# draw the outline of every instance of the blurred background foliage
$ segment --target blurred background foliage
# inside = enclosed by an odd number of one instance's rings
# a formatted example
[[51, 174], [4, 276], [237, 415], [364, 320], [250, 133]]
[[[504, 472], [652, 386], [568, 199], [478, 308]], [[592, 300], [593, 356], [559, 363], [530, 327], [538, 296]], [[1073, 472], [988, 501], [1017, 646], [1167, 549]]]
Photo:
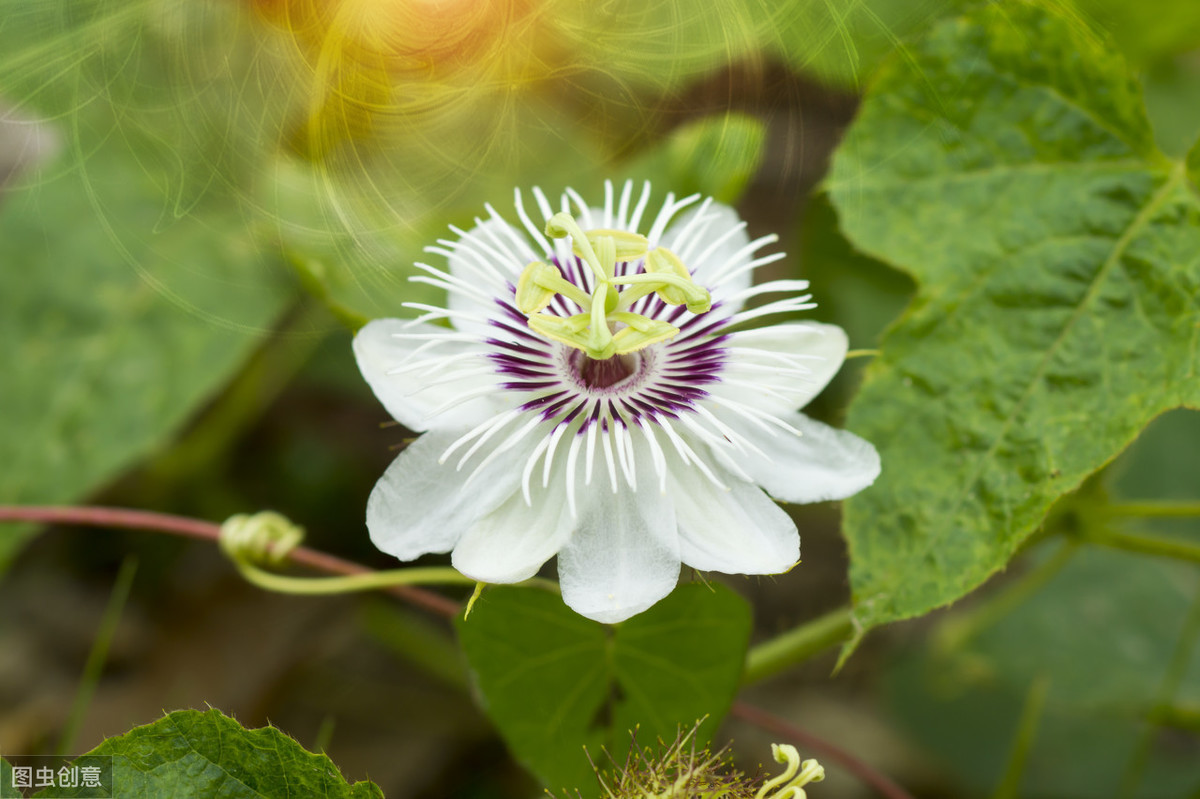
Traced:
[[[505, 213], [515, 185], [599, 196], [604, 178], [652, 179], [659, 192], [706, 192], [738, 205], [753, 234], [777, 231], [792, 258], [771, 268], [812, 280], [821, 318], [845, 326], [855, 347], [871, 347], [913, 294], [912, 281], [850, 245], [820, 184], [830, 155], [884, 58], [906, 58], [906, 40], [968, 5], [957, 0], [610, 0], [598, 4], [563, 0], [0, 0], [0, 503], [112, 503], [218, 519], [271, 506], [308, 527], [310, 545], [386, 568], [360, 523], [368, 491], [408, 432], [389, 426], [349, 358], [349, 330], [366, 318], [401, 315], [400, 301], [432, 299], [405, 278], [449, 224], [469, 227], [488, 201]], [[3, 528], [0, 550], [0, 751], [51, 752], [66, 723], [116, 570], [131, 552], [141, 564], [99, 684], [74, 743], [81, 751], [175, 707], [217, 706], [251, 726], [270, 720], [315, 750], [326, 749], [350, 779], [373, 778], [389, 797], [509, 797], [536, 793], [469, 699], [458, 653], [443, 625], [379, 599], [299, 600], [264, 595], [240, 583], [210, 548], [132, 534], [61, 530], [29, 542], [32, 531]], [[1021, 796], [1200, 796], [1200, 658], [1194, 658], [1195, 570], [1096, 550], [1065, 553], [1034, 542], [1013, 568], [956, 608], [875, 635], [836, 677], [828, 657], [746, 691], [895, 776], [923, 796], [984, 796], [1004, 782], [1023, 712], [1041, 721]], [[1110, 34], [1141, 79], [1159, 146], [1178, 158], [1200, 135], [1200, 5], [1190, 0], [1063, 0], [1059, 8]], [[1200, 500], [1200, 413], [1178, 410], [1161, 417], [1119, 461], [1060, 506], [1055, 525], [1100, 498]], [[729, 582], [753, 601], [759, 638], [846, 603], [846, 556], [834, 507], [792, 508], [806, 541], [804, 578]], [[863, 361], [851, 362], [813, 409], [837, 423], [859, 380]], [[747, 753], [765, 752], [763, 733], [730, 721], [723, 730]], [[820, 796], [867, 796], [845, 775], [831, 774]], [[1195, 521], [1156, 522], [1161, 535], [1200, 536]]]

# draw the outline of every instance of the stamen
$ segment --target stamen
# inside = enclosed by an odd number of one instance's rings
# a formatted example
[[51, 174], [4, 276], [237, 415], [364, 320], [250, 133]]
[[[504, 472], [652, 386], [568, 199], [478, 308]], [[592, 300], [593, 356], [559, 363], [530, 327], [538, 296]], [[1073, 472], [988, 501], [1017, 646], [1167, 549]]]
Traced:
[[[585, 233], [571, 215], [564, 211], [550, 217], [544, 230], [556, 240], [571, 239], [572, 256], [587, 264], [592, 274], [590, 299], [580, 284], [584, 276], [572, 273], [567, 281], [557, 268], [536, 260], [524, 267], [517, 283], [515, 301], [519, 311], [529, 316], [528, 326], [542, 336], [580, 350], [596, 361], [637, 351], [675, 336], [680, 330], [669, 322], [630, 312], [633, 303], [651, 293], [657, 293], [663, 301], [675, 305], [684, 304], [692, 314], [704, 314], [713, 306], [709, 292], [694, 282], [689, 271], [675, 254], [664, 248], [649, 249], [649, 239], [623, 230], [593, 229]], [[543, 312], [556, 301], [555, 294], [568, 298], [587, 312], [569, 316]], [[632, 272], [630, 267], [617, 268], [617, 264], [628, 264], [641, 258], [644, 271]], [[611, 183], [605, 213], [606, 221], [611, 222]], [[555, 312], [563, 307], [555, 304]]]

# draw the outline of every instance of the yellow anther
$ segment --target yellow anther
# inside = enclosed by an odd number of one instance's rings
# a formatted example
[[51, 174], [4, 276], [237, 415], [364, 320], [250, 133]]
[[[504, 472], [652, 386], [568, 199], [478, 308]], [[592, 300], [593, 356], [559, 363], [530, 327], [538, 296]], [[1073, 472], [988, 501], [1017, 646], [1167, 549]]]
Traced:
[[606, 325], [602, 325], [602, 332], [595, 336], [590, 326], [592, 319], [590, 314], [579, 314], [568, 317], [560, 317], [547, 314], [538, 314], [530, 317], [529, 324], [531, 329], [543, 336], [583, 351], [590, 357], [599, 360], [604, 360], [616, 353], [612, 335]]
[[[633, 261], [644, 257], [649, 250], [649, 240], [639, 234], [613, 229], [592, 229], [583, 234], [593, 248], [597, 248], [597, 240], [601, 237], [611, 238], [615, 245], [615, 260], [622, 262]], [[578, 246], [573, 244], [573, 252], [580, 257], [584, 257]]]
[[[574, 254], [587, 264], [595, 276], [592, 296], [564, 278], [557, 268], [542, 262], [533, 262], [521, 273], [516, 291], [516, 303], [519, 310], [529, 315], [529, 325], [536, 333], [580, 350], [596, 361], [631, 353], [675, 336], [680, 330], [671, 324], [632, 313], [629, 308], [639, 299], [655, 292], [668, 304], [684, 305], [694, 314], [706, 313], [712, 307], [709, 291], [696, 284], [687, 268], [673, 252], [661, 247], [650, 250], [648, 239], [636, 233], [610, 229], [581, 230], [574, 218], [565, 212], [553, 215], [546, 223], [546, 234], [556, 238], [570, 237]], [[572, 300], [586, 312], [567, 317], [541, 313], [558, 293]], [[633, 261], [644, 258], [644, 271], [618, 277], [614, 274], [616, 263]], [[627, 287], [618, 292], [617, 286]]]
[[681, 278], [691, 280], [691, 275], [689, 271], [676, 254], [667, 248], [659, 247], [648, 253], [645, 268], [647, 273], [654, 274], [664, 273], [676, 275]]
[[663, 281], [665, 285], [657, 291], [659, 295], [666, 303], [674, 305], [685, 304], [690, 312], [697, 314], [704, 313], [711, 309], [711, 297], [707, 291], [694, 282], [688, 269], [674, 253], [667, 249], [659, 247], [648, 253], [645, 262], [645, 272]]
[[545, 285], [548, 272], [560, 277], [557, 269], [543, 262], [536, 261], [529, 264], [522, 272], [518, 280], [515, 295], [515, 304], [522, 313], [529, 314], [534, 314], [538, 313], [548, 306], [556, 294], [555, 290]]
[[665, 321], [652, 319], [628, 312], [614, 312], [608, 318], [628, 325], [614, 334], [615, 354], [622, 355], [637, 351], [653, 344], [672, 338], [679, 332], [678, 328]]
[[536, 261], [531, 263], [521, 272], [516, 289], [515, 302], [518, 310], [526, 314], [535, 314], [546, 308], [556, 294], [561, 294], [574, 301], [582, 308], [590, 307], [591, 299], [587, 293], [577, 286], [563, 278], [557, 267], [541, 262]]

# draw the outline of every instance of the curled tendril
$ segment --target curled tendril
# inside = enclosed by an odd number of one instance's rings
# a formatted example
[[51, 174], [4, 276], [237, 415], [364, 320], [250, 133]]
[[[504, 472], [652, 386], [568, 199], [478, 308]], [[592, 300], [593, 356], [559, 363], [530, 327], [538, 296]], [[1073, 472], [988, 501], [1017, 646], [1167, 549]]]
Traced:
[[235, 562], [252, 564], [277, 566], [283, 563], [304, 538], [304, 530], [280, 514], [269, 510], [253, 514], [239, 514], [231, 517], [220, 526], [219, 545], [223, 552]]
[[790, 745], [772, 744], [772, 753], [777, 763], [786, 764], [783, 774], [765, 783], [755, 796], [755, 799], [806, 799], [807, 795], [802, 786], [810, 783], [823, 781], [825, 775], [824, 769], [814, 758], [802, 762], [797, 749]]

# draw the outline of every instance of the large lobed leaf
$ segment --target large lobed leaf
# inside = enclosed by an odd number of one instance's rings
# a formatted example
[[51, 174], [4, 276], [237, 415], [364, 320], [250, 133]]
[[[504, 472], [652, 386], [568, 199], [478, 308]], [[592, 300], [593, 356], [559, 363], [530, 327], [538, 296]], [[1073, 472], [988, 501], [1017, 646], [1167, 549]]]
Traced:
[[[112, 783], [114, 795], [131, 799], [143, 797], [221, 797], [231, 799], [382, 799], [383, 793], [371, 782], [348, 783], [327, 756], [309, 753], [294, 740], [273, 727], [246, 730], [236, 721], [214, 709], [205, 712], [187, 710], [170, 713], [160, 720], [106, 741], [89, 754], [112, 757]], [[41, 792], [56, 797], [89, 796], [88, 790], [55, 788]]]
[[642, 745], [674, 740], [679, 730], [688, 731], [703, 717], [707, 717], [697, 736], [703, 743], [729, 708], [740, 680], [751, 624], [748, 605], [730, 590], [689, 583], [651, 609], [613, 628], [577, 616], [554, 593], [520, 588], [490, 588], [467, 619], [458, 621], [458, 632], [485, 709], [516, 756], [551, 790], [590, 795], [600, 790], [588, 758], [601, 767], [609, 765], [606, 753], [617, 763], [624, 763], [633, 730]]
[[1135, 80], [1113, 48], [1078, 25], [1028, 5], [1008, 2], [935, 27], [925, 40], [881, 71], [833, 164], [830, 190], [847, 235], [857, 247], [912, 274], [920, 286], [916, 300], [887, 336], [849, 415], [848, 426], [880, 447], [884, 466], [877, 485], [847, 503], [845, 515], [856, 615], [864, 628], [928, 612], [967, 593], [1003, 566], [1040, 522], [1052, 502], [1117, 455], [1153, 417], [1172, 407], [1200, 402], [1200, 311], [1200, 203], [1184, 167], [1157, 152]]
[[[247, 107], [228, 105], [222, 92], [236, 89], [234, 70], [249, 31], [237, 9], [192, 9], [80, 0], [68, 14], [52, 4], [24, 4], [3, 0], [0, 9], [0, 99], [19, 106], [23, 116], [50, 118], [42, 127], [63, 143], [59, 155], [0, 196], [0, 342], [4, 367], [0, 397], [0, 503], [58, 503], [75, 501], [164, 444], [235, 372], [266, 336], [294, 293], [293, 280], [254, 227], [255, 173], [268, 147], [245, 123], [244, 115], [270, 115], [264, 101], [248, 89], [242, 95]], [[0, 530], [0, 571], [24, 537], [9, 527]], [[179, 82], [181, 72], [213, 68], [215, 76], [201, 87]]]

